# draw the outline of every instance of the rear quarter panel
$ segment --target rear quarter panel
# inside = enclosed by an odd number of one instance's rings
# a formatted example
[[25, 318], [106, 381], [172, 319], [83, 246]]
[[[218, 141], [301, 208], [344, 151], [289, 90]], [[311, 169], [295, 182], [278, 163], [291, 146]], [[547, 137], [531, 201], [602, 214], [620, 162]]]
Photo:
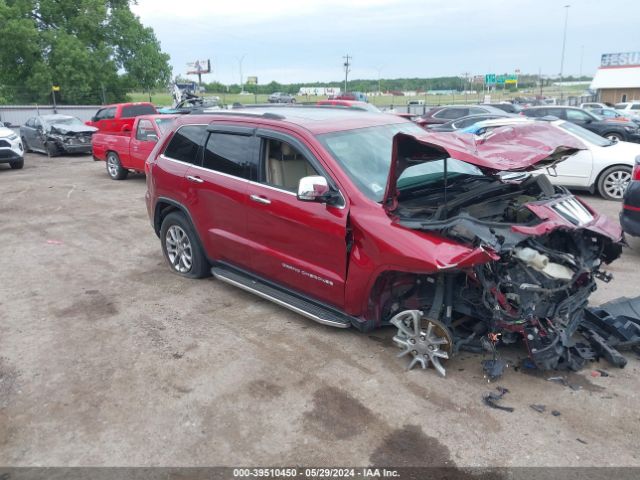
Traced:
[[105, 161], [108, 152], [112, 151], [118, 154], [123, 167], [127, 168], [131, 168], [130, 145], [131, 137], [130, 132], [128, 132], [121, 134], [113, 132], [111, 133], [95, 132], [92, 137], [92, 147], [94, 157], [100, 160]]

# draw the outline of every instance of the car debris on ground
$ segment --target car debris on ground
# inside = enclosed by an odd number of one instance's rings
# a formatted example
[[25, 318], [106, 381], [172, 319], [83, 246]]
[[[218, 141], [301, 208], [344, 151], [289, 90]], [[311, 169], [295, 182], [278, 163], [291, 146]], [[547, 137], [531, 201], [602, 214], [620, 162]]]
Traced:
[[492, 391], [487, 393], [483, 395], [483, 400], [484, 404], [492, 408], [509, 412], [513, 412], [515, 408], [506, 406], [499, 404], [499, 403], [508, 392], [510, 391], [506, 388], [499, 386], [495, 388], [498, 393]]

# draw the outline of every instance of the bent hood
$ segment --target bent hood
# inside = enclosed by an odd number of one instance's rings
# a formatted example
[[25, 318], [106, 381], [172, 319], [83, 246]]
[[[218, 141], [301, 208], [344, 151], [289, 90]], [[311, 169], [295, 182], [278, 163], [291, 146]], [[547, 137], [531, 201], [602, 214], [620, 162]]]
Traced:
[[50, 131], [53, 133], [67, 134], [86, 133], [93, 133], [99, 130], [95, 127], [89, 126], [82, 124], [73, 125], [63, 124], [50, 124]]
[[403, 172], [409, 167], [430, 161], [451, 158], [463, 161], [479, 168], [485, 173], [490, 174], [507, 171], [528, 171], [555, 165], [586, 147], [576, 138], [549, 124], [537, 123], [505, 126], [489, 130], [483, 135], [455, 132], [428, 132], [418, 135], [399, 133], [394, 136], [389, 174], [382, 204], [388, 212], [394, 210], [397, 205], [397, 182]]

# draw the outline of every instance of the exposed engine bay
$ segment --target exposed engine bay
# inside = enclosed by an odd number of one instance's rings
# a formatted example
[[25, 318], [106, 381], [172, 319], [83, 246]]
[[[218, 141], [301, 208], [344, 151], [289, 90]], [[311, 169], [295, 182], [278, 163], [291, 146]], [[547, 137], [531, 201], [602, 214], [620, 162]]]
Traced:
[[[590, 294], [596, 289], [596, 280], [608, 281], [612, 278], [601, 267], [621, 256], [622, 241], [591, 228], [594, 218], [590, 210], [564, 188], [551, 185], [546, 176], [531, 176], [525, 174], [509, 181], [497, 175], [459, 175], [428, 186], [399, 190], [395, 214], [398, 223], [405, 227], [433, 233], [475, 248], [482, 248], [495, 254], [495, 260], [462, 269], [450, 265], [433, 275], [411, 275], [398, 273], [391, 281], [393, 294], [387, 299], [382, 315], [399, 329], [394, 341], [404, 350], [401, 354], [414, 356], [410, 365], [433, 366], [444, 376], [443, 361], [460, 350], [477, 352], [492, 351], [500, 344], [524, 343], [531, 360], [538, 369], [580, 369], [587, 361], [608, 355], [603, 353], [608, 347], [589, 333], [583, 321]], [[550, 228], [537, 228], [553, 219]]]

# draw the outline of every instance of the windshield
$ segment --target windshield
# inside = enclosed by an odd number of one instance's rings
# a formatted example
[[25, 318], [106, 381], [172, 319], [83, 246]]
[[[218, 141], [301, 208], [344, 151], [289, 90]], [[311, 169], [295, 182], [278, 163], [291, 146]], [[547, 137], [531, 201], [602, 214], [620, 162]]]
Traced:
[[573, 123], [569, 122], [563, 122], [559, 124], [559, 127], [577, 136], [582, 140], [584, 140], [592, 144], [603, 147], [609, 146], [615, 143], [601, 136], [583, 128]]
[[175, 119], [176, 118], [170, 117], [166, 118], [156, 118], [155, 121], [161, 133], [162, 134], [167, 133], [166, 132], [171, 126]]
[[75, 117], [57, 117], [45, 119], [43, 116], [43, 118], [46, 122], [50, 124], [63, 125], [84, 125], [82, 121]]
[[[398, 191], [409, 190], [418, 186], [423, 187], [440, 182], [444, 180], [444, 160], [435, 160], [418, 164], [410, 167], [403, 171], [397, 182]], [[447, 179], [451, 179], [462, 175], [475, 176], [483, 176], [482, 172], [475, 166], [458, 160], [449, 158], [447, 161]]]
[[401, 132], [412, 135], [426, 134], [424, 130], [416, 124], [407, 122], [331, 133], [318, 136], [319, 140], [338, 162], [350, 178], [366, 196], [378, 202], [382, 200], [388, 177], [392, 152], [392, 143], [394, 135]]
[[368, 111], [379, 113], [382, 112], [376, 106], [368, 103], [364, 103], [363, 105], [358, 105], [355, 107], [360, 108], [361, 108]]

